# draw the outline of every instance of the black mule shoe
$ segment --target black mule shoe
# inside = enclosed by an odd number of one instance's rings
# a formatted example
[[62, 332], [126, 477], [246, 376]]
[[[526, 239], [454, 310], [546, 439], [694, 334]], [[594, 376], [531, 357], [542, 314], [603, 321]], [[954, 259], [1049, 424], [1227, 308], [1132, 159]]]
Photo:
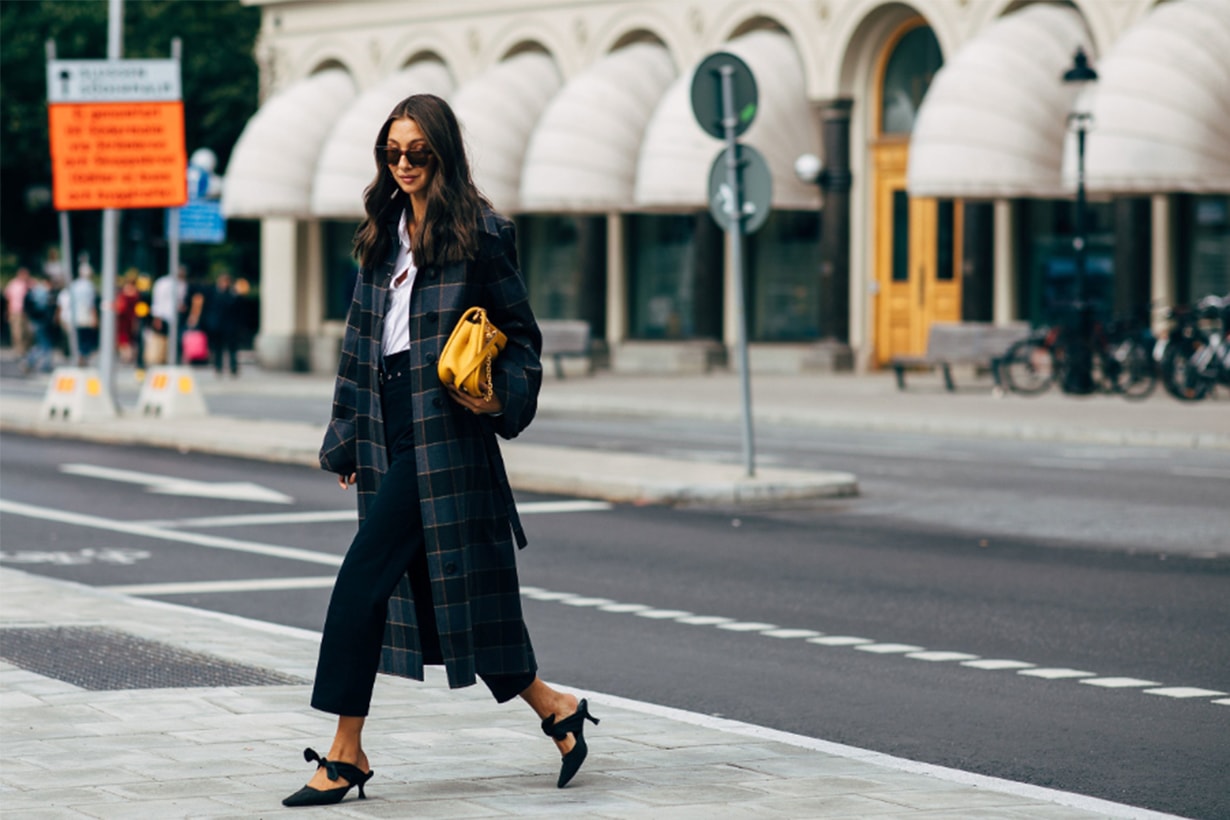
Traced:
[[561, 769], [556, 788], [563, 788], [575, 775], [587, 757], [587, 745], [584, 738], [584, 722], [587, 718], [597, 726], [599, 720], [588, 713], [587, 700], [581, 699], [575, 712], [564, 720], [556, 722], [554, 713], [542, 720], [542, 728], [544, 733], [555, 740], [564, 740], [569, 733], [574, 734], [575, 742], [573, 749], [563, 756]]
[[329, 781], [337, 781], [340, 777], [349, 781], [349, 785], [327, 790], [320, 790], [306, 786], [283, 800], [282, 805], [289, 807], [295, 807], [336, 804], [343, 799], [352, 786], [357, 786], [359, 799], [366, 799], [364, 785], [373, 776], [374, 771], [363, 772], [354, 765], [342, 762], [326, 760], [311, 748], [306, 748], [303, 754], [307, 762], [317, 761], [321, 767], [325, 767]]

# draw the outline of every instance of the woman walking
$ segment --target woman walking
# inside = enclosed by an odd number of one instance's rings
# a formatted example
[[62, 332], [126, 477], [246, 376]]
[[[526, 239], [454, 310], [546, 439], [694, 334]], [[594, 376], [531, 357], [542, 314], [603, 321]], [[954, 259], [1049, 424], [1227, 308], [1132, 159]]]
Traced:
[[[366, 217], [355, 236], [355, 252], [361, 268], [347, 322], [330, 421], [320, 458], [323, 469], [336, 474], [343, 489], [358, 482], [360, 526], [339, 571], [325, 621], [312, 700], [313, 707], [339, 716], [336, 733], [326, 758], [307, 748], [305, 758], [320, 764], [308, 784], [282, 802], [289, 806], [337, 803], [355, 785], [361, 799], [372, 771], [360, 739], [377, 670], [422, 681], [424, 663], [443, 663], [452, 689], [482, 681], [501, 704], [519, 696], [533, 708], [564, 757], [557, 785], [563, 788], [585, 760], [584, 721], [590, 719], [585, 701], [552, 689], [537, 677], [535, 657], [521, 613], [514, 548], [526, 545], [495, 436], [516, 437], [534, 418], [541, 379], [541, 337], [518, 269], [513, 224], [495, 213], [473, 184], [457, 120], [445, 101], [432, 95], [414, 95], [398, 103], [380, 130], [375, 143], [376, 178], [364, 194]], [[436, 361], [458, 318], [468, 307], [481, 306], [508, 342], [491, 369], [487, 398], [476, 398], [440, 382]]]

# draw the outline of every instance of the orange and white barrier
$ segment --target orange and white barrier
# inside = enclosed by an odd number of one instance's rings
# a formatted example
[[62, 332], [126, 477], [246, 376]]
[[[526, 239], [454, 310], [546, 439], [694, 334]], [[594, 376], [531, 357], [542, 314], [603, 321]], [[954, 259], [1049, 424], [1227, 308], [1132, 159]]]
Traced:
[[54, 370], [40, 410], [40, 418], [53, 421], [78, 422], [114, 418], [117, 413], [114, 401], [97, 368], [79, 368], [61, 367]]
[[154, 367], [147, 370], [137, 404], [137, 413], [143, 417], [160, 418], [202, 416], [208, 415], [208, 410], [200, 390], [197, 377], [189, 367]]

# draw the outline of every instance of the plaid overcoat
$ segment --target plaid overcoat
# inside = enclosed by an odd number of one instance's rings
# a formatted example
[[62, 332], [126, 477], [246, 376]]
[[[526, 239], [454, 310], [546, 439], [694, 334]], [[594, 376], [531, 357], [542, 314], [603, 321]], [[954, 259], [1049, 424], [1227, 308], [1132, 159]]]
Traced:
[[[484, 208], [476, 257], [466, 262], [419, 267], [409, 310], [414, 445], [426, 556], [402, 579], [389, 602], [380, 671], [422, 680], [424, 663], [444, 663], [451, 688], [472, 685], [477, 674], [521, 674], [535, 669], [532, 646], [524, 626], [515, 563], [516, 548], [526, 544], [495, 435], [513, 439], [534, 419], [541, 380], [541, 338], [518, 267], [514, 228], [510, 221]], [[382, 331], [398, 244], [395, 218], [386, 228], [392, 235], [390, 255], [377, 269], [360, 271], [348, 316], [330, 420], [320, 454], [321, 468], [338, 475], [356, 472], [360, 523], [388, 468], [381, 400]], [[497, 416], [472, 414], [451, 399], [437, 376], [437, 359], [456, 322], [468, 307], [484, 306], [493, 324], [507, 335], [507, 345], [494, 364], [493, 383], [504, 410]]]

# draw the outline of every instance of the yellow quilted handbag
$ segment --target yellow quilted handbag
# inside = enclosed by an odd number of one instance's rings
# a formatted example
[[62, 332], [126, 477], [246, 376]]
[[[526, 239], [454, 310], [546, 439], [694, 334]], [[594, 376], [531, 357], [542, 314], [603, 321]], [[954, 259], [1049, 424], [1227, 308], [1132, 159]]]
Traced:
[[442, 384], [452, 385], [473, 397], [490, 401], [493, 394], [492, 375], [492, 363], [506, 345], [506, 336], [489, 321], [485, 309], [478, 307], [471, 307], [464, 312], [449, 337], [440, 355], [437, 371]]

